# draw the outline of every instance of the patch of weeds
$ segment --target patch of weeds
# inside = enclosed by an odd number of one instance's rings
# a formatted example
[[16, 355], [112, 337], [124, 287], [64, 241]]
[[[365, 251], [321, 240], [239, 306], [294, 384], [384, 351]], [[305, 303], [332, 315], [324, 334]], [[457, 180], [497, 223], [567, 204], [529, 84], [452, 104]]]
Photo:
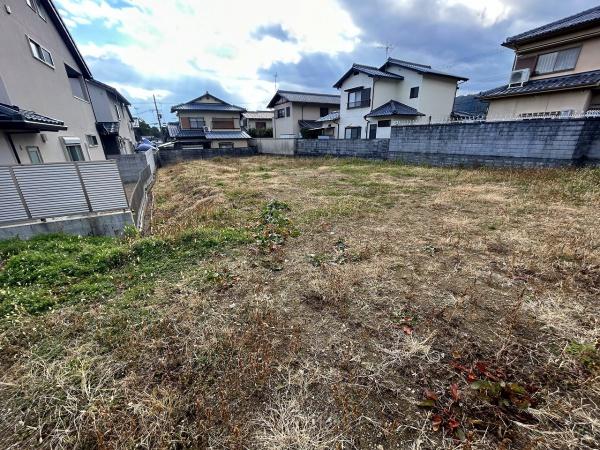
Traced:
[[355, 262], [361, 260], [361, 255], [353, 252], [349, 252], [347, 244], [340, 238], [334, 245], [334, 252], [327, 252], [311, 254], [307, 255], [308, 262], [315, 267], [320, 267], [326, 264], [342, 265], [348, 262]]
[[565, 349], [566, 353], [572, 356], [592, 373], [596, 373], [600, 372], [600, 353], [594, 344], [590, 343], [585, 343], [571, 342]]
[[299, 233], [286, 214], [291, 210], [287, 203], [276, 200], [272, 200], [263, 208], [260, 214], [259, 223], [256, 229], [255, 237], [261, 249], [266, 252], [270, 252], [274, 251], [279, 247], [285, 244], [288, 237], [297, 237]]

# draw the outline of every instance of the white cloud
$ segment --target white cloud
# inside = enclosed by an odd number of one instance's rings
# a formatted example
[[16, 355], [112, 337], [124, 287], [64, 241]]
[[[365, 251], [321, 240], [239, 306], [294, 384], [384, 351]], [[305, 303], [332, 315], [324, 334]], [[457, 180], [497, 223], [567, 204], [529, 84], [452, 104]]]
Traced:
[[[266, 0], [259, 3], [237, 2], [222, 2], [211, 0], [148, 0], [118, 8], [102, 0], [58, 0], [67, 22], [72, 27], [91, 22], [118, 32], [124, 37], [119, 44], [99, 44], [92, 42], [78, 42], [83, 55], [101, 58], [113, 57], [146, 75], [149, 69], [153, 78], [173, 80], [183, 76], [203, 78], [219, 82], [227, 91], [238, 94], [248, 104], [264, 107], [265, 93], [272, 92], [272, 82], [258, 80], [258, 72], [276, 62], [289, 63], [298, 62], [304, 53], [323, 52], [333, 56], [341, 52], [351, 52], [359, 42], [360, 31], [354, 24], [349, 14], [334, 0], [306, 0], [301, 2], [289, 0]], [[252, 34], [260, 25], [280, 24], [294, 38], [293, 42], [283, 42], [271, 37], [257, 38]], [[114, 80], [105, 80], [114, 84]]]
[[123, 94], [130, 100], [152, 100], [154, 95], [158, 101], [159, 100], [168, 96], [172, 94], [172, 92], [168, 90], [160, 89], [156, 89], [152, 90], [126, 84], [126, 83], [115, 82], [111, 82], [111, 86], [115, 88]]

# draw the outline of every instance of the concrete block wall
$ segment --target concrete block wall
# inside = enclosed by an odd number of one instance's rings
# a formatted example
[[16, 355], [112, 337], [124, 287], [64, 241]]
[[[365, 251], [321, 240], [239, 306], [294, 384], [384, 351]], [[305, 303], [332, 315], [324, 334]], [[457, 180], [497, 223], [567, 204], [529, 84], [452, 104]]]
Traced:
[[392, 128], [389, 151], [389, 159], [410, 163], [448, 166], [471, 165], [483, 165], [501, 167], [545, 167], [592, 164], [599, 158], [600, 132], [600, 119], [589, 118], [585, 119], [536, 119], [517, 121], [405, 126]]
[[268, 138], [263, 138], [259, 139], [253, 139], [249, 142], [252, 147], [256, 147], [259, 154], [267, 154], [285, 156], [293, 156], [296, 148], [297, 139], [294, 138], [290, 139]]
[[123, 183], [133, 183], [137, 182], [139, 176], [142, 171], [148, 164], [146, 153], [133, 153], [135, 154], [123, 155], [107, 155], [107, 159], [116, 160]]
[[161, 165], [165, 165], [188, 160], [203, 159], [207, 159], [225, 156], [232, 156], [239, 157], [257, 155], [257, 150], [253, 147], [249, 147], [247, 148], [210, 149], [180, 149], [176, 150], [172, 149], [161, 149], [158, 154], [158, 160]]
[[300, 156], [324, 156], [347, 157], [354, 157], [372, 159], [387, 159], [390, 139], [370, 139], [372, 140], [362, 139], [353, 140], [347, 139], [299, 139], [297, 142], [295, 155]]

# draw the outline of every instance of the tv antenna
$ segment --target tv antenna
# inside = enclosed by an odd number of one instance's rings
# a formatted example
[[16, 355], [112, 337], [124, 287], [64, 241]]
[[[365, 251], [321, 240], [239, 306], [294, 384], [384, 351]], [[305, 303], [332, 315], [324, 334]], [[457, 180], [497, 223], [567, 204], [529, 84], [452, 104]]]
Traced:
[[278, 74], [276, 71], [274, 75], [274, 80], [275, 92], [277, 92], [277, 82]]
[[388, 42], [386, 42], [385, 45], [381, 45], [377, 46], [377, 48], [382, 49], [384, 49], [386, 54], [386, 58], [387, 60], [395, 47], [396, 46]]

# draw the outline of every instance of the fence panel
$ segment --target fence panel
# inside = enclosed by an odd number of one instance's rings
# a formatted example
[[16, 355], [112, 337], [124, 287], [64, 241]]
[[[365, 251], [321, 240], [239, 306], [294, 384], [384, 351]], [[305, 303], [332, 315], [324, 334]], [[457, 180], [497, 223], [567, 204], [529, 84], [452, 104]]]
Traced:
[[33, 218], [43, 218], [85, 213], [90, 212], [75, 165], [67, 163], [59, 164], [13, 166], [14, 173], [24, 198]]
[[0, 221], [10, 222], [28, 219], [28, 215], [14, 182], [9, 167], [0, 167]]
[[93, 211], [105, 211], [128, 208], [127, 201], [116, 163], [107, 161], [90, 164], [79, 164], [79, 171]]

